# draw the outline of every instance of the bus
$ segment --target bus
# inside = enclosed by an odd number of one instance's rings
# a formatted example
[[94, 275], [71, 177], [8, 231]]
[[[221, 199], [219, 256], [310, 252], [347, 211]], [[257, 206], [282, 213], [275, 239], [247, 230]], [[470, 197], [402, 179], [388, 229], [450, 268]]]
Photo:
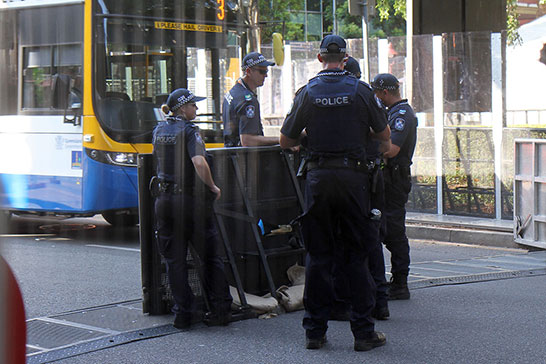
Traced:
[[229, 59], [240, 57], [238, 46], [228, 47], [228, 43], [236, 44], [243, 22], [237, 0], [0, 0], [0, 210], [4, 213], [73, 216], [92, 216], [99, 213], [112, 225], [133, 225], [138, 222], [137, 153], [151, 153], [151, 132], [158, 121], [164, 118], [160, 109], [170, 91], [180, 86], [209, 97], [200, 104], [203, 137], [208, 146], [223, 146], [221, 139], [220, 111]]

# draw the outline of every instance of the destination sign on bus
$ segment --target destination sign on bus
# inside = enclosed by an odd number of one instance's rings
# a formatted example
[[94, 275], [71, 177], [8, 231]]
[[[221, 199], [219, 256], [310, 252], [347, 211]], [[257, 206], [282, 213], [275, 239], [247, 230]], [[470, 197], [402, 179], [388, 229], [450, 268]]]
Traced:
[[185, 31], [195, 31], [206, 32], [223, 33], [223, 26], [214, 25], [198, 24], [187, 23], [165, 22], [159, 21], [155, 21], [154, 25], [156, 29], [178, 30]]

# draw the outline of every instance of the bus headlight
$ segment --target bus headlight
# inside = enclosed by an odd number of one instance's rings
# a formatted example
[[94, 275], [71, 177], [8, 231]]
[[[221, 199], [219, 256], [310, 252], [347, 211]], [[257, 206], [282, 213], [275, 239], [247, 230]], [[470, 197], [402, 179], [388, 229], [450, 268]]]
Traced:
[[106, 154], [109, 162], [112, 164], [126, 166], [136, 166], [137, 162], [137, 154], [133, 153], [113, 152], [107, 152]]
[[108, 152], [92, 149], [87, 149], [86, 147], [86, 152], [89, 157], [94, 160], [98, 162], [121, 166], [133, 167], [137, 167], [137, 153], [113, 152]]

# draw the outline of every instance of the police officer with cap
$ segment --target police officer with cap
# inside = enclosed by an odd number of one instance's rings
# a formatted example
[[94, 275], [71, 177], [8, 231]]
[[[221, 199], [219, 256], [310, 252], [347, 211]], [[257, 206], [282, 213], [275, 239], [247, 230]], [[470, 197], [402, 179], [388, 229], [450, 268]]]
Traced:
[[[390, 134], [383, 112], [375, 101], [370, 87], [343, 70], [346, 55], [346, 41], [338, 35], [329, 35], [322, 40], [317, 58], [323, 65], [323, 70], [296, 93], [293, 106], [281, 129], [280, 143], [283, 148], [296, 147], [305, 136], [309, 156], [305, 186], [305, 212], [301, 217], [302, 233], [307, 254], [306, 263], [306, 282], [304, 296], [305, 313], [303, 323], [306, 333], [306, 349], [320, 349], [326, 341], [327, 324], [334, 300], [334, 288], [332, 282], [332, 268], [337, 257], [342, 256], [341, 265], [352, 289], [351, 294], [351, 329], [355, 339], [353, 348], [357, 351], [366, 351], [385, 344], [385, 334], [374, 331], [374, 323], [371, 314], [375, 301], [374, 285], [367, 266], [368, 253], [375, 240], [371, 229], [369, 183], [365, 149], [368, 142], [370, 126], [379, 140], [388, 141]], [[337, 232], [342, 233], [339, 240]]]
[[[376, 286], [376, 304], [371, 316], [380, 320], [385, 320], [389, 318], [390, 314], [388, 307], [387, 284], [385, 276], [385, 267], [382, 243], [386, 230], [386, 218], [384, 213], [385, 205], [385, 200], [383, 170], [384, 166], [381, 162], [380, 153], [390, 149], [390, 142], [380, 144], [378, 140], [371, 140], [366, 149], [368, 165], [370, 174], [371, 192], [371, 202], [372, 212], [376, 215], [372, 218], [377, 223], [373, 226], [377, 228], [377, 243], [374, 249], [370, 252], [369, 263], [370, 271], [374, 279]], [[361, 75], [361, 70], [358, 61], [350, 56], [347, 61], [344, 69], [360, 79]]]
[[165, 121], [160, 121], [153, 131], [153, 155], [157, 166], [154, 190], [155, 195], [156, 239], [160, 252], [165, 260], [169, 282], [174, 302], [172, 310], [175, 314], [174, 327], [181, 329], [188, 329], [192, 322], [192, 314], [196, 314], [195, 299], [188, 282], [188, 270], [186, 258], [190, 240], [204, 265], [204, 287], [209, 300], [211, 311], [206, 314], [204, 321], [209, 325], [227, 325], [230, 321], [232, 300], [224, 271], [219, 236], [213, 223], [212, 206], [213, 201], [220, 198], [221, 192], [213, 180], [205, 147], [198, 128], [192, 121], [196, 116], [197, 102], [206, 98], [196, 96], [188, 89], [178, 88], [170, 94], [162, 110], [168, 116]]
[[279, 141], [277, 137], [268, 137], [264, 136], [260, 113], [260, 106], [257, 97], [257, 88], [263, 86], [266, 77], [268, 72], [268, 66], [273, 66], [275, 63], [267, 61], [263, 55], [257, 52], [252, 52], [243, 57], [242, 70], [244, 74], [224, 97], [223, 108], [224, 143], [225, 147], [252, 146], [259, 146], [276, 145]]
[[388, 120], [391, 131], [391, 145], [389, 150], [384, 152], [382, 156], [386, 159], [385, 182], [386, 207], [385, 211], [387, 219], [387, 233], [383, 242], [391, 253], [391, 271], [392, 275], [388, 293], [390, 299], [410, 299], [410, 294], [407, 283], [410, 261], [409, 242], [406, 234], [405, 221], [406, 211], [405, 207], [411, 187], [411, 178], [410, 167], [416, 143], [417, 133], [417, 119], [414, 111], [406, 99], [401, 98], [399, 90], [399, 83], [395, 75], [384, 73], [376, 76], [372, 82], [372, 86], [376, 95], [388, 109]]

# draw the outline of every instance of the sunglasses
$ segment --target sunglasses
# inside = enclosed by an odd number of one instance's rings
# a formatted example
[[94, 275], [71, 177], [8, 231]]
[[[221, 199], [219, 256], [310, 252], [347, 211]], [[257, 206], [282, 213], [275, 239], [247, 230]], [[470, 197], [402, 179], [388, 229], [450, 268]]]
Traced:
[[255, 69], [262, 75], [267, 75], [268, 71], [268, 69]]

